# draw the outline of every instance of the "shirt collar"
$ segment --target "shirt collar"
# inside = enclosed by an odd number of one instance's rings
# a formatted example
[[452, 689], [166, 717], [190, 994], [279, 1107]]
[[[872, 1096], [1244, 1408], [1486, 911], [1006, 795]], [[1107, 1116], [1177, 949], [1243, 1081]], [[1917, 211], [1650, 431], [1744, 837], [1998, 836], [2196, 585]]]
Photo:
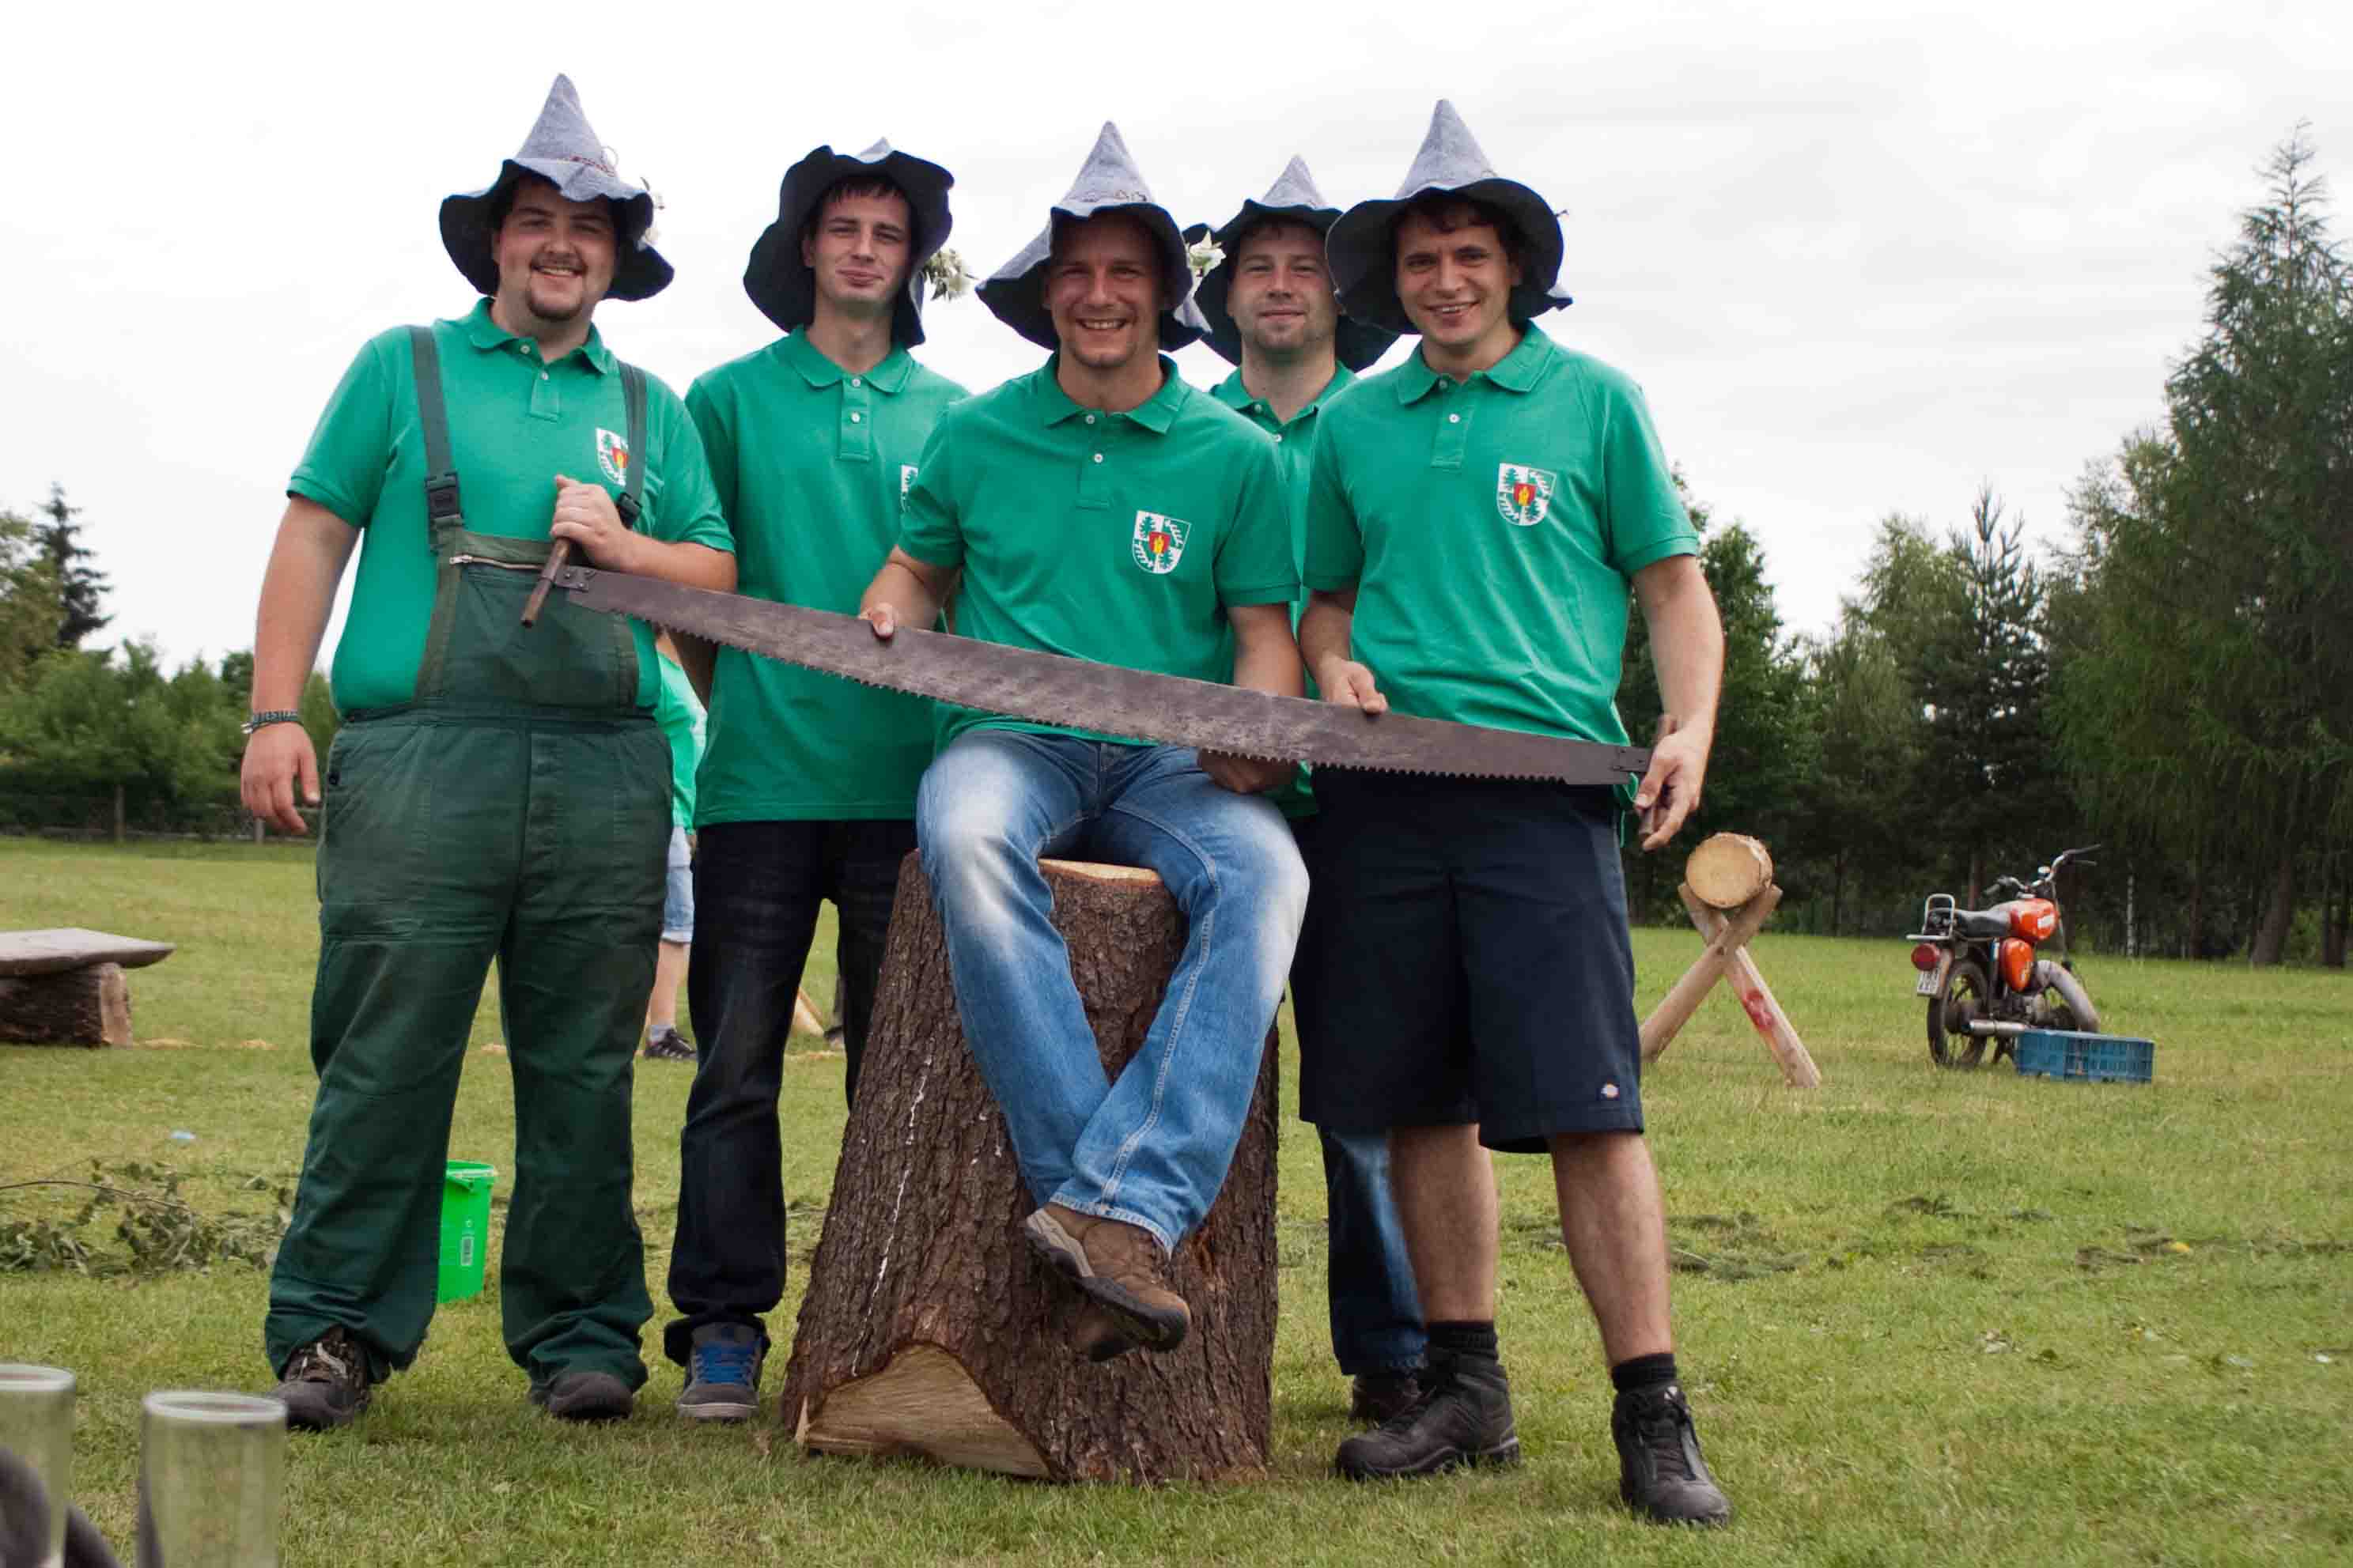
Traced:
[[[1271, 410], [1261, 400], [1254, 398], [1244, 384], [1240, 370], [1237, 369], [1211, 390], [1211, 395], [1237, 412], [1263, 414], [1271, 422]], [[1293, 420], [1319, 412], [1322, 404], [1356, 379], [1352, 371], [1335, 363], [1334, 374], [1316, 396], [1301, 408]]]
[[[1532, 321], [1521, 324], [1522, 337], [1518, 344], [1498, 363], [1467, 379], [1484, 378], [1504, 390], [1521, 394], [1534, 389], [1550, 371], [1556, 350], [1549, 338]], [[1418, 350], [1394, 373], [1398, 403], [1409, 405], [1430, 393], [1440, 378]]]
[[[779, 341], [776, 352], [815, 388], [829, 387], [844, 380], [848, 374], [808, 341], [805, 331], [797, 329]], [[889, 356], [860, 377], [865, 385], [893, 395], [904, 388], [915, 363], [904, 349], [894, 345]]]
[[[468, 342], [479, 351], [502, 350], [509, 343], [522, 340], [498, 324], [491, 316], [491, 299], [483, 297], [463, 321]], [[614, 357], [603, 343], [599, 333], [592, 322], [586, 341], [574, 353], [599, 374], [610, 374], [617, 364]]]
[[[1123, 416], [1155, 434], [1166, 434], [1187, 398], [1192, 395], [1191, 389], [1183, 380], [1172, 357], [1163, 353], [1157, 356], [1162, 374], [1161, 384], [1152, 396]], [[1033, 391], [1041, 425], [1050, 426], [1083, 414], [1101, 412], [1082, 407], [1062, 390], [1057, 375], [1059, 351], [1035, 374]]]

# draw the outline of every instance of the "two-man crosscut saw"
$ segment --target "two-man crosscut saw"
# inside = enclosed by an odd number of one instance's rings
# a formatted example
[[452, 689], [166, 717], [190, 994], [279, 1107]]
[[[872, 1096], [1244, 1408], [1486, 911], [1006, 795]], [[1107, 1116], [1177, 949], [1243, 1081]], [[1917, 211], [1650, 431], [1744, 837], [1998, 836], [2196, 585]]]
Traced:
[[683, 633], [867, 684], [1039, 723], [1262, 759], [1389, 772], [1613, 785], [1647, 771], [1649, 751], [1358, 709], [1007, 647], [944, 633], [901, 627], [886, 641], [857, 617], [599, 569], [566, 565], [550, 576], [580, 607], [638, 618]]

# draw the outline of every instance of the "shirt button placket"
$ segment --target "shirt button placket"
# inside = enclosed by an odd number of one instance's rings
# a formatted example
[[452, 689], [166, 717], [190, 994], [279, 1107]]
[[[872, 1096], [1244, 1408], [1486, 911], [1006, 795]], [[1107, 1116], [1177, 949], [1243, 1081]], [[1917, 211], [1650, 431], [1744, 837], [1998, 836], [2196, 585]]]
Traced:
[[850, 461], [871, 461], [873, 454], [873, 443], [871, 395], [861, 377], [849, 377], [841, 384], [841, 408], [837, 451], [838, 459]]
[[1437, 423], [1430, 463], [1432, 468], [1457, 468], [1462, 467], [1466, 441], [1471, 424], [1471, 402], [1464, 389], [1443, 381], [1439, 384], [1439, 407], [1443, 411]]
[[1079, 506], [1090, 508], [1104, 508], [1109, 506], [1108, 465], [1106, 455], [1111, 431], [1105, 427], [1107, 422], [1093, 414], [1088, 414], [1080, 428], [1082, 436], [1077, 490]]

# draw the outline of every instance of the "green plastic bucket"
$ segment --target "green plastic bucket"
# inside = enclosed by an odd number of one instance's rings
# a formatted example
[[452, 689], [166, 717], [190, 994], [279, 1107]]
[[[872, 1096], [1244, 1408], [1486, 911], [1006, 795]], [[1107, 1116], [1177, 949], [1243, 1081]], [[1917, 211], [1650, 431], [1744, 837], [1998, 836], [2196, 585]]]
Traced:
[[497, 1171], [491, 1164], [450, 1160], [446, 1168], [436, 1302], [443, 1303], [479, 1296], [484, 1285], [491, 1194]]

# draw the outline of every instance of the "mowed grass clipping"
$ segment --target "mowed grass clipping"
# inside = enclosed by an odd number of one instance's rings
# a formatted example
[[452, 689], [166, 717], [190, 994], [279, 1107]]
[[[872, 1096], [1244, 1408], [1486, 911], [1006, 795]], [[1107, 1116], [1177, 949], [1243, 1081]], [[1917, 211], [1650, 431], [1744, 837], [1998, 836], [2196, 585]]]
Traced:
[[[282, 1538], [289, 1564], [1042, 1562], [1729, 1562], [1774, 1563], [2345, 1562], [2353, 1548], [2347, 1451], [2353, 1447], [2353, 983], [2345, 975], [2084, 957], [2081, 968], [2111, 1028], [2158, 1042], [2153, 1085], [2066, 1085], [1929, 1067], [1905, 945], [1767, 933], [1755, 952], [1825, 1076], [1817, 1091], [1789, 1090], [1730, 998], [1712, 997], [1643, 1085], [1670, 1213], [1681, 1357], [1712, 1461], [1738, 1510], [1730, 1536], [1657, 1531], [1617, 1509], [1606, 1371], [1556, 1233], [1544, 1163], [1507, 1157], [1500, 1325], [1528, 1463], [1517, 1470], [1366, 1489], [1330, 1479], [1332, 1448], [1351, 1431], [1325, 1326], [1323, 1186], [1313, 1137], [1284, 1122], [1273, 1467], [1262, 1484], [1060, 1489], [902, 1463], [804, 1459], [775, 1424], [689, 1428], [670, 1412], [680, 1375], [658, 1356], [634, 1420], [596, 1431], [562, 1426], [532, 1411], [501, 1340], [497, 1288], [439, 1314], [423, 1354], [353, 1430], [292, 1444]], [[0, 840], [0, 929], [76, 924], [180, 943], [171, 961], [132, 975], [136, 1049], [0, 1048], [0, 1183], [79, 1174], [90, 1157], [170, 1161], [200, 1208], [249, 1209], [251, 1178], [295, 1175], [312, 1087], [306, 1016], [316, 937], [311, 858], [301, 847], [121, 848]], [[0, 1274], [0, 1358], [70, 1366], [81, 1379], [75, 1496], [124, 1550], [132, 1543], [139, 1395], [156, 1387], [267, 1388], [259, 1342], [265, 1275], [228, 1264], [153, 1280]], [[780, 1110], [795, 1269], [766, 1378], [775, 1390], [843, 1128], [840, 1057], [797, 1039]], [[655, 1300], [663, 1301], [689, 1067], [638, 1064], [635, 1193]], [[470, 1049], [450, 1154], [497, 1163], [501, 1203], [512, 1179], [512, 1089], [489, 997]], [[1636, 932], [1641, 1006], [1656, 1000], [1700, 948], [1692, 931]], [[70, 1189], [0, 1192], [0, 1219], [70, 1211]], [[828, 922], [806, 986], [822, 1008], [833, 992]]]

